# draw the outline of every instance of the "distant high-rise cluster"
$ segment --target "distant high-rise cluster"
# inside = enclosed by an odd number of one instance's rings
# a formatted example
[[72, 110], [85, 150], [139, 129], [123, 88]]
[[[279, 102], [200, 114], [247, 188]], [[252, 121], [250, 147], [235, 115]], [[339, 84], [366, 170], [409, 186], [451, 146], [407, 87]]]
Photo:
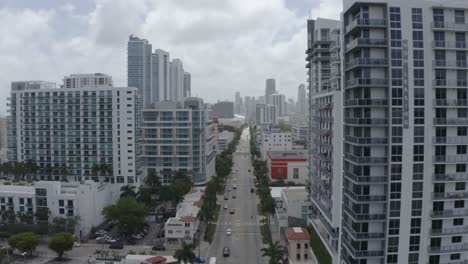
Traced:
[[151, 106], [160, 101], [177, 101], [182, 102], [186, 97], [190, 96], [191, 90], [191, 81], [190, 74], [184, 71], [182, 60], [176, 58], [171, 61], [169, 52], [159, 49], [152, 51], [152, 45], [145, 39], [138, 38], [131, 35], [128, 42], [128, 63], [127, 67], [128, 75], [128, 86], [138, 88], [143, 98], [143, 106], [147, 107]]

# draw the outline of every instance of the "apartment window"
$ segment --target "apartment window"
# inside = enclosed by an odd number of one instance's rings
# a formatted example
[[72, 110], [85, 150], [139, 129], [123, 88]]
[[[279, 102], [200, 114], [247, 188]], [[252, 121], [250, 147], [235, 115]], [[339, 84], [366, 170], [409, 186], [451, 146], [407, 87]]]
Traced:
[[468, 136], [468, 131], [467, 127], [457, 127], [457, 136]]
[[413, 164], [413, 180], [422, 180], [423, 178], [424, 168], [423, 164]]
[[456, 164], [456, 171], [457, 173], [462, 172], [466, 172], [466, 164]]
[[453, 220], [453, 225], [456, 226], [463, 226], [464, 224], [464, 218], [456, 218], [454, 219]]
[[454, 203], [454, 207], [457, 208], [464, 208], [465, 202], [464, 200], [456, 200]]
[[389, 235], [399, 235], [399, 220], [397, 219], [390, 219], [389, 222]]
[[457, 111], [457, 117], [460, 118], [466, 118], [468, 117], [468, 113], [467, 108], [458, 108]]
[[408, 256], [408, 264], [418, 264], [419, 262], [419, 254], [417, 253], [409, 253]]
[[414, 127], [414, 139], [415, 143], [424, 143], [424, 127], [420, 126], [416, 126], [418, 127]]
[[[398, 255], [387, 255], [387, 262], [385, 263], [398, 263]], [[396, 252], [397, 251], [392, 251], [392, 252]], [[397, 250], [397, 246], [396, 249]], [[390, 253], [390, 250], [389, 251]]]
[[392, 155], [391, 158], [392, 162], [401, 162], [402, 160], [402, 146], [392, 146], [391, 151], [392, 151]]
[[409, 250], [412, 251], [417, 251], [419, 250], [420, 242], [420, 236], [410, 236], [410, 243]]
[[293, 168], [293, 179], [299, 179], [299, 168]]
[[413, 47], [416, 48], [423, 48], [423, 32], [421, 31], [413, 31]]
[[396, 252], [398, 251], [398, 247], [399, 239], [398, 237], [389, 237], [388, 240], [388, 251], [391, 252]]
[[465, 182], [456, 182], [455, 186], [455, 190], [459, 191], [461, 190], [465, 190], [466, 186]]
[[390, 201], [390, 216], [393, 217], [399, 217], [400, 215], [401, 206], [401, 202], [399, 201]]
[[391, 52], [391, 65], [394, 66], [402, 66], [402, 53], [401, 49], [392, 49]]
[[296, 258], [297, 260], [301, 260], [301, 254], [296, 254]]
[[412, 198], [422, 198], [423, 192], [423, 182], [419, 182], [413, 182], [412, 189], [413, 193], [412, 194]]
[[[424, 69], [415, 69], [413, 70], [414, 78], [414, 85], [417, 86], [424, 86]], [[416, 64], [421, 65], [424, 65], [423, 60], [419, 61], [416, 61], [415, 59], [414, 63], [416, 68]], [[422, 67], [424, 66], [420, 66]]]
[[[424, 51], [422, 50], [414, 50], [413, 53], [413, 57], [414, 67], [424, 67]], [[418, 78], [424, 78], [424, 74], [421, 75], [423, 76]]]
[[465, 22], [465, 17], [464, 10], [455, 10], [455, 23], [458, 24], [464, 24]]
[[308, 258], [308, 254], [306, 252], [304, 255], [304, 260], [307, 260]]
[[412, 8], [412, 22], [413, 29], [421, 29], [423, 28], [423, 24], [422, 9], [420, 8]]
[[460, 236], [453, 236], [451, 239], [452, 243], [461, 243], [462, 241], [462, 237]]
[[419, 234], [421, 231], [421, 218], [412, 218], [411, 221], [411, 231], [410, 229], [411, 234]]
[[415, 108], [414, 110], [415, 120], [415, 124], [422, 125], [424, 125], [424, 108]]
[[459, 260], [461, 257], [460, 253], [453, 253], [455, 254], [450, 254], [450, 260]]
[[[437, 25], [437, 21], [438, 22], [441, 22], [443, 26], [444, 18], [444, 14], [443, 9], [433, 9], [433, 17], [434, 23], [435, 21]], [[438, 24], [439, 26], [440, 24], [440, 23]]]

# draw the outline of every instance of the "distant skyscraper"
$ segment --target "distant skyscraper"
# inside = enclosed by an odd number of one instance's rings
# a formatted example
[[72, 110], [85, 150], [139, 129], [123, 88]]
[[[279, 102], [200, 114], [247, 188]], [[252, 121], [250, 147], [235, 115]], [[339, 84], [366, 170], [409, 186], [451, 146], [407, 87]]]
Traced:
[[151, 57], [152, 47], [146, 39], [141, 39], [130, 35], [128, 43], [127, 56], [127, 81], [129, 87], [136, 87], [143, 98], [143, 102], [144, 106], [150, 105], [153, 101], [153, 94], [151, 84], [151, 62], [152, 58]]
[[240, 92], [236, 91], [235, 94], [234, 110], [235, 114], [242, 114], [242, 99], [240, 95]]
[[191, 97], [191, 76], [189, 72], [185, 72], [184, 75], [184, 97], [187, 98], [187, 97]]
[[301, 114], [305, 114], [307, 110], [306, 108], [307, 104], [307, 99], [305, 86], [304, 84], [300, 84], [298, 87], [298, 91], [297, 108], [297, 112], [299, 112]]
[[265, 97], [265, 103], [268, 104], [272, 104], [271, 98], [271, 94], [272, 95], [276, 93], [276, 86], [275, 79], [271, 78], [270, 79], [266, 79]]
[[233, 118], [234, 116], [234, 103], [229, 101], [221, 101], [223, 102], [218, 102], [212, 105], [212, 107], [213, 115], [220, 118]]
[[273, 94], [272, 96], [271, 94], [272, 105], [274, 105], [277, 112], [277, 115], [278, 117], [287, 115], [286, 114], [286, 106], [285, 95], [281, 94]]
[[154, 95], [152, 102], [153, 103], [160, 101], [166, 101], [170, 100], [170, 55], [168, 52], [160, 49], [156, 49], [152, 56], [152, 91]]
[[174, 101], [182, 101], [184, 96], [184, 73], [182, 61], [179, 59], [173, 59], [171, 63], [170, 64], [170, 89], [169, 100]]
[[62, 88], [81, 88], [85, 87], [89, 88], [106, 87], [112, 87], [113, 85], [112, 77], [108, 75], [100, 73], [94, 73], [90, 74], [73, 74], [64, 77], [64, 83]]
[[270, 124], [276, 125], [278, 122], [278, 118], [276, 109], [274, 105], [264, 104], [256, 104], [256, 111], [255, 116], [256, 116], [255, 120], [257, 125]]

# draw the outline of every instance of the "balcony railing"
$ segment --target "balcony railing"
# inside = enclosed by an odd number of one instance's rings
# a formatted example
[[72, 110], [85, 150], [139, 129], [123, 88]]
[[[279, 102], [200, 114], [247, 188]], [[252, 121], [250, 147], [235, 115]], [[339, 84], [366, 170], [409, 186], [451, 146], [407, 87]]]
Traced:
[[387, 66], [388, 64], [388, 60], [385, 58], [356, 58], [349, 61], [349, 62], [345, 64], [347, 66], [344, 68], [348, 69], [357, 66], [377, 67], [380, 66]]
[[433, 180], [436, 181], [467, 181], [468, 179], [468, 173], [446, 173], [444, 174], [433, 174]]
[[376, 220], [374, 221], [380, 220], [385, 221], [386, 217], [385, 213], [380, 213], [382, 214], [376, 213], [362, 213], [354, 212], [349, 206], [345, 205], [343, 205], [344, 211], [354, 219], [358, 221], [365, 221]]
[[459, 106], [466, 107], [468, 104], [468, 100], [464, 99], [435, 99], [434, 101], [434, 105], [437, 106]]
[[467, 49], [468, 47], [468, 42], [464, 41], [443, 41], [437, 40], [439, 41], [434, 41], [432, 42], [432, 46], [433, 48], [448, 49]]
[[344, 50], [349, 51], [357, 47], [374, 47], [383, 48], [387, 46], [387, 39], [381, 38], [357, 38], [352, 40], [347, 44], [346, 45]]
[[352, 162], [362, 164], [380, 164], [387, 163], [387, 158], [385, 157], [362, 157], [356, 156], [349, 154], [345, 153], [344, 158]]
[[345, 136], [345, 141], [346, 141], [357, 144], [374, 145], [387, 144], [387, 138], [383, 138], [365, 137], [359, 137], [349, 136]]
[[386, 99], [366, 99], [360, 98], [358, 99], [351, 99], [345, 100], [345, 106], [387, 106], [388, 104], [388, 100]]
[[387, 21], [384, 19], [376, 19], [362, 18], [358, 18], [353, 20], [346, 26], [345, 30], [347, 34], [348, 33], [355, 28], [360, 27], [386, 27], [387, 25]]
[[432, 22], [432, 28], [435, 29], [456, 30], [454, 31], [468, 31], [468, 24], [465, 23], [461, 24], [454, 23], [448, 22], [440, 21], [438, 22]]
[[387, 183], [388, 179], [388, 177], [384, 176], [359, 176], [347, 171], [345, 171], [345, 176], [349, 178], [351, 180], [358, 183]]
[[361, 125], [376, 126], [380, 125], [380, 126], [389, 124], [388, 123], [388, 120], [385, 118], [351, 118], [349, 117], [344, 119], [344, 123], [352, 125]]
[[468, 82], [465, 80], [454, 80], [438, 79], [434, 79], [433, 82], [434, 87], [440, 88], [459, 87], [465, 88], [468, 87]]
[[468, 226], [462, 226], [458, 227], [447, 228], [437, 229], [431, 229], [431, 235], [436, 235], [434, 236], [441, 235], [449, 235], [464, 234], [468, 234]]
[[431, 212], [431, 216], [435, 218], [455, 217], [461, 217], [468, 216], [468, 209], [445, 209], [447, 210], [437, 211], [432, 210]]
[[434, 124], [437, 125], [468, 125], [468, 119], [454, 118], [434, 118]]
[[352, 199], [357, 202], [384, 202], [387, 200], [387, 196], [385, 195], [374, 195], [376, 194], [361, 195], [353, 193], [352, 191], [348, 189], [344, 189], [346, 195], [347, 195]]
[[468, 192], [433, 192], [432, 195], [433, 200], [439, 200], [456, 199], [463, 199], [468, 198]]
[[346, 88], [350, 88], [360, 86], [387, 86], [388, 84], [388, 79], [380, 78], [357, 78], [355, 79], [347, 80], [345, 83]]
[[433, 156], [433, 161], [436, 162], [468, 162], [468, 155], [435, 155], [437, 156]]
[[436, 144], [468, 144], [468, 136], [453, 136], [449, 137], [433, 137], [433, 143]]
[[462, 243], [464, 244], [452, 245], [448, 245], [444, 246], [434, 247], [429, 246], [429, 253], [437, 254], [440, 253], [445, 253], [460, 252], [467, 251], [468, 249], [468, 243]]
[[434, 60], [433, 63], [433, 67], [438, 68], [468, 68], [468, 64], [466, 60]]

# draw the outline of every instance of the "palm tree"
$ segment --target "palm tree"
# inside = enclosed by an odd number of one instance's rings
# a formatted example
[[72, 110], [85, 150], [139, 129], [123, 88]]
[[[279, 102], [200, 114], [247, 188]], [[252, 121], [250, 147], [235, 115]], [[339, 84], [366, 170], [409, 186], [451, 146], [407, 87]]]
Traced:
[[149, 188], [152, 192], [157, 193], [162, 185], [159, 175], [155, 172], [150, 172], [146, 177], [144, 180], [144, 184], [146, 188]]
[[268, 247], [267, 248], [263, 248], [261, 249], [262, 253], [262, 256], [267, 257], [269, 257], [269, 264], [279, 264], [283, 263], [285, 256], [285, 248], [281, 245], [279, 241], [275, 241], [274, 243], [270, 242]]
[[136, 190], [135, 192], [136, 186], [132, 185], [129, 184], [129, 185], [122, 186], [120, 190], [121, 192], [120, 198], [128, 196], [135, 197], [137, 196]]
[[195, 253], [194, 252], [194, 248], [195, 248], [193, 244], [189, 243], [182, 242], [181, 247], [175, 251], [174, 256], [178, 261], [179, 264], [182, 260], [184, 264], [190, 263], [193, 263], [193, 261], [196, 257]]

